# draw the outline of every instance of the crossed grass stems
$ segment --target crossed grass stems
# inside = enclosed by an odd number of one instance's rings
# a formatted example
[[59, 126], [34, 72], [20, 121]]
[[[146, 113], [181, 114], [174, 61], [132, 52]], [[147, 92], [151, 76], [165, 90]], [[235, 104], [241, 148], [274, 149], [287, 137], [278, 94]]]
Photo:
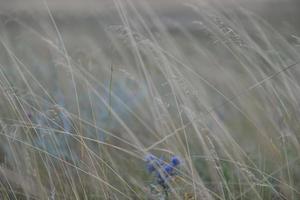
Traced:
[[[136, 146], [119, 137], [112, 134], [107, 131], [103, 130], [107, 134], [133, 147], [138, 151], [135, 153], [124, 148], [113, 145], [106, 142], [100, 141], [81, 135], [78, 136], [64, 131], [54, 130], [60, 133], [70, 135], [82, 144], [81, 148], [86, 150], [98, 158], [96, 159], [103, 160], [86, 145], [85, 140], [91, 141], [108, 146], [127, 153], [141, 160], [141, 154], [145, 155], [148, 152], [171, 137], [181, 132], [180, 131], [185, 129], [189, 126], [198, 121], [198, 119], [194, 119], [190, 121], [158, 141], [147, 147], [143, 148], [140, 145]], [[244, 90], [234, 97], [228, 98], [212, 84], [207, 80], [203, 78], [200, 74], [196, 73], [201, 80], [224, 98], [225, 102], [209, 109], [203, 113], [207, 116], [221, 107], [230, 104], [238, 110], [238, 106], [233, 102], [244, 96], [249, 95], [253, 90], [257, 88], [281, 74], [295, 67], [299, 64], [299, 61], [283, 68]], [[81, 172], [91, 176], [125, 197], [130, 198], [130, 197], [115, 187], [99, 177], [78, 167], [77, 166], [54, 155], [52, 155], [42, 149], [35, 147], [28, 143], [3, 133], [0, 134], [10, 139], [21, 143], [40, 152], [50, 156], [72, 167]], [[72, 80], [81, 73], [85, 76], [90, 78], [93, 80], [97, 80], [94, 76], [79, 66], [69, 57], [65, 47], [61, 50], [58, 46], [53, 47], [66, 58], [72, 74]], [[192, 72], [194, 72], [192, 69], [167, 51], [157, 46], [156, 46], [159, 51], [168, 57]], [[9, 49], [6, 45], [4, 41], [0, 41], [10, 53], [13, 58], [17, 61], [18, 65], [22, 65], [26, 69], [26, 65], [21, 62]], [[43, 127], [39, 127], [31, 122], [27, 124], [22, 121], [23, 125], [19, 125], [19, 127], [23, 127], [40, 129]], [[70, 117], [79, 119], [83, 123], [87, 123], [95, 128], [100, 129], [99, 127], [96, 127], [89, 122], [85, 121], [79, 116], [69, 113], [68, 114]], [[112, 93], [113, 69], [111, 64], [111, 72], [109, 92], [111, 98], [111, 95], [115, 97]], [[64, 43], [53, 18], [51, 17], [54, 26], [61, 41], [59, 42], [62, 44]], [[110, 101], [106, 106], [111, 114], [116, 117], [117, 113], [111, 112], [111, 100]], [[77, 74], [71, 66], [77, 66]], [[183, 177], [187, 178], [189, 176], [181, 172]], [[5, 75], [2, 70], [0, 75], [5, 78]], [[87, 83], [89, 87], [94, 89], [92, 84]], [[134, 189], [127, 184], [128, 187], [135, 193]], [[297, 159], [289, 163], [289, 165], [299, 160]], [[119, 176], [120, 179], [126, 183], [128, 182]], [[16, 96], [19, 101], [26, 103]], [[50, 10], [48, 15], [52, 16]], [[5, 67], [1, 65], [1, 69]], [[116, 176], [119, 173], [115, 172]], [[29, 91], [33, 94], [35, 92]], [[35, 110], [39, 113], [41, 111]], [[106, 91], [107, 88], [103, 87]], [[43, 91], [47, 94], [46, 90]], [[50, 95], [47, 96], [51, 99]], [[37, 79], [35, 83], [38, 83]], [[194, 183], [197, 185], [200, 183]]]

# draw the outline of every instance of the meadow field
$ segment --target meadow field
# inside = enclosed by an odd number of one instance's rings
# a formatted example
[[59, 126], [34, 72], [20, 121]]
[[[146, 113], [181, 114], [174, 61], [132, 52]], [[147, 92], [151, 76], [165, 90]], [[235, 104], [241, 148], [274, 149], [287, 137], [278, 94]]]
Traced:
[[53, 200], [67, 199], [115, 200], [119, 199], [166, 200], [294, 200], [300, 199], [300, 82], [300, 3], [296, 0], [235, 0], [190, 0], [186, 1], [172, 0], [62, 0], [0, 0], [0, 199]]

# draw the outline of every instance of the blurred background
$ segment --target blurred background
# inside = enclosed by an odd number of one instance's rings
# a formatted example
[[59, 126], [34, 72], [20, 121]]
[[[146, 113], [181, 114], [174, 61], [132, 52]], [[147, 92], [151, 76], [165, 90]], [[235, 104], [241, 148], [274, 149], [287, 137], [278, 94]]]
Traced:
[[173, 197], [181, 200], [184, 193], [192, 194], [202, 199], [198, 186], [203, 184], [211, 196], [207, 199], [255, 199], [297, 199], [300, 173], [296, 166], [300, 153], [298, 132], [299, 128], [299, 66], [286, 70], [287, 66], [296, 66], [299, 61], [300, 39], [300, 0], [226, 0], [222, 1], [198, 0], [148, 0], [0, 0], [0, 165], [0, 197], [8, 199], [127, 199], [159, 199], [144, 196], [153, 182], [145, 170], [144, 155], [150, 151], [162, 156], [179, 155], [184, 162], [180, 176], [183, 181], [174, 187], [182, 195]]

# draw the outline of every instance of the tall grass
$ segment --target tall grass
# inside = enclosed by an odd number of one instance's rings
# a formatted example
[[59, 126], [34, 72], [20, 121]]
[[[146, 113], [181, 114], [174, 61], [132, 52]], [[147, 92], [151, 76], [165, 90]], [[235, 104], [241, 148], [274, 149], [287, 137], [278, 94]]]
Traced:
[[[87, 20], [61, 15], [49, 8], [45, 1], [40, 11], [1, 15], [0, 48], [0, 109], [1, 143], [0, 148], [1, 176], [0, 193], [1, 199], [194, 199], [202, 200], [223, 199], [235, 200], [258, 199], [282, 199], [295, 200], [300, 198], [299, 143], [299, 71], [299, 36], [294, 32], [290, 35], [283, 35], [261, 17], [235, 4], [215, 2], [211, 3], [195, 2], [181, 6], [194, 16], [186, 22], [171, 18], [163, 19], [146, 1], [114, 0], [113, 20], [103, 20], [91, 7], [90, 16]], [[168, 180], [166, 188], [157, 183], [155, 175], [148, 174], [145, 157], [150, 154], [156, 155], [166, 162], [175, 154], [182, 162], [175, 170], [174, 178]]]

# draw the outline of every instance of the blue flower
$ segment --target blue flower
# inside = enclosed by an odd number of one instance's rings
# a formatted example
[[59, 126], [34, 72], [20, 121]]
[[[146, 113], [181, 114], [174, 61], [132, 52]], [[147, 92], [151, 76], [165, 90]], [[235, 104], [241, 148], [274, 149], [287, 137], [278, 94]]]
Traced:
[[148, 154], [145, 158], [146, 162], [150, 162], [158, 158], [152, 154]]
[[173, 179], [171, 178], [177, 175], [175, 169], [181, 164], [181, 160], [176, 156], [172, 156], [169, 163], [165, 162], [162, 156], [160, 159], [152, 154], [148, 154], [145, 158], [146, 165], [147, 167], [147, 171], [151, 173], [151, 174], [154, 173], [155, 175], [154, 177], [157, 184], [161, 186], [164, 190], [167, 195], [168, 192], [169, 186], [169, 182]]
[[157, 158], [157, 163], [159, 166], [163, 166], [165, 162], [163, 159], [163, 157], [162, 157], [158, 159]]
[[164, 166], [164, 172], [168, 175], [173, 175], [174, 169], [174, 167], [172, 165], [168, 164]]
[[146, 166], [149, 173], [153, 173], [151, 172], [155, 171], [155, 165], [154, 167], [155, 163], [155, 160], [157, 160], [157, 157], [151, 154], [150, 154], [145, 157], [146, 164], [147, 162]]
[[145, 159], [147, 164], [146, 165], [148, 172], [151, 173], [155, 171], [163, 166], [164, 162], [163, 158], [160, 158], [160, 159], [155, 156], [151, 154], [150, 154], [146, 156]]
[[155, 171], [155, 168], [153, 164], [152, 163], [148, 163], [147, 165], [147, 169], [149, 173], [151, 173]]
[[179, 158], [177, 156], [173, 156], [171, 159], [171, 163], [174, 167], [179, 165], [181, 163]]
[[167, 187], [166, 182], [167, 181], [165, 176], [164, 178], [159, 172], [157, 175], [157, 180], [156, 178], [157, 183], [163, 187], [164, 188], [166, 188]]

